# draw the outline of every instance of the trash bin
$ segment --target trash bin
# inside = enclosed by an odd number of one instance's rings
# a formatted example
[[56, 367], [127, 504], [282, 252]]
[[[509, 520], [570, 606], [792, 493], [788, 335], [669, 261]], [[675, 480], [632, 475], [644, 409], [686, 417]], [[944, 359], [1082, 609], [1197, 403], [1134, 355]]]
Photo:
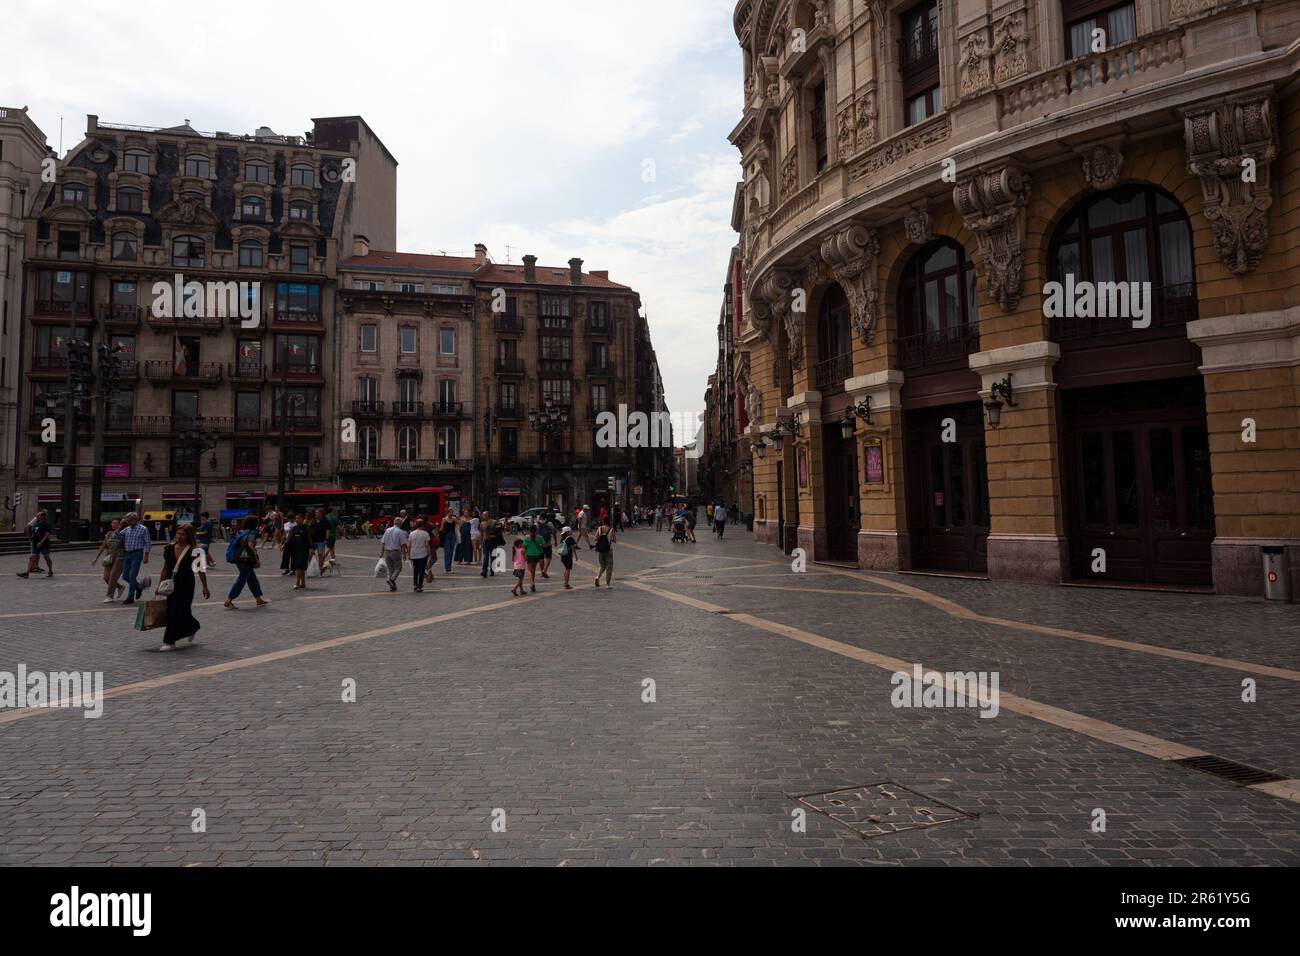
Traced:
[[1264, 590], [1266, 599], [1271, 600], [1284, 601], [1288, 600], [1288, 584], [1286, 570], [1286, 563], [1284, 547], [1279, 546], [1264, 546], [1262, 550], [1262, 556], [1264, 579]]

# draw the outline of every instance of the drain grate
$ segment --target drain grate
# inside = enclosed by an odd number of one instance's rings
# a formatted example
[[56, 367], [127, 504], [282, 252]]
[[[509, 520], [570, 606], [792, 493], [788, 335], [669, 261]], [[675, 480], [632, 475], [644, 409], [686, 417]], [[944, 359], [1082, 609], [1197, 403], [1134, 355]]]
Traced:
[[1213, 755], [1198, 756], [1173, 761], [1184, 766], [1223, 778], [1239, 785], [1246, 786], [1280, 781], [1287, 778], [1277, 774], [1242, 764]]
[[977, 815], [960, 809], [909, 787], [890, 781], [883, 781], [848, 788], [791, 796], [802, 804], [865, 839], [870, 839], [965, 820], [977, 819]]

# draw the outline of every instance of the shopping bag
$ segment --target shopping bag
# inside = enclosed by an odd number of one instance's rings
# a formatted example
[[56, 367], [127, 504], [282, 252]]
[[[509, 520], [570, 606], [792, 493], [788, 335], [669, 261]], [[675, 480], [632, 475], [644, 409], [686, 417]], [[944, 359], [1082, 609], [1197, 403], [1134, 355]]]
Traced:
[[174, 579], [168, 578], [159, 583], [156, 591], [156, 595], [161, 598], [169, 597], [174, 591]]
[[135, 629], [142, 631], [166, 626], [167, 620], [167, 600], [148, 600], [137, 607]]
[[386, 562], [381, 558], [377, 563], [374, 570], [374, 578], [382, 578], [386, 576], [387, 570]]
[[309, 564], [305, 574], [306, 578], [319, 578], [321, 574], [319, 563], [316, 556], [313, 555], [309, 561]]
[[434, 581], [432, 567], [430, 566], [425, 573], [424, 579], [426, 583], [431, 583]]

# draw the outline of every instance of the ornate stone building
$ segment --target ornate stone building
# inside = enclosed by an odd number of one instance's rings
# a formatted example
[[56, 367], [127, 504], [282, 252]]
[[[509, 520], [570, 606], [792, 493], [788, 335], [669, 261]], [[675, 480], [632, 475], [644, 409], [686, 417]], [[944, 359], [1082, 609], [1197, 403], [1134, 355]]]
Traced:
[[[744, 167], [741, 254], [746, 282], [736, 360], [754, 449], [756, 536], [868, 568], [938, 571], [1047, 582], [1097, 581], [1214, 588], [1221, 593], [1262, 594], [1261, 548], [1285, 548], [1292, 596], [1300, 589], [1300, 177], [1300, 3], [1295, 0], [792, 0], [745, 0], [736, 6], [734, 26], [744, 54], [744, 114], [731, 136]], [[1071, 295], [1084, 286], [1108, 298], [1106, 307]]]

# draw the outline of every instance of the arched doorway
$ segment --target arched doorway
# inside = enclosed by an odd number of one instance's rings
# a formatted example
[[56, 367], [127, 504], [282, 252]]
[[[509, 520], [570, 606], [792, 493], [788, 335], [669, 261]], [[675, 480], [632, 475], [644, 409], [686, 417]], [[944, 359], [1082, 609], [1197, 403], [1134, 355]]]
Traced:
[[1158, 584], [1210, 585], [1214, 514], [1205, 400], [1198, 348], [1187, 339], [1185, 325], [1197, 312], [1191, 229], [1186, 213], [1174, 198], [1153, 186], [1124, 186], [1086, 199], [1069, 212], [1055, 231], [1049, 251], [1049, 278], [1065, 289], [1093, 289], [1095, 302], [1088, 308], [1080, 300], [1063, 315], [1052, 315], [1050, 333], [1063, 353], [1056, 368], [1064, 512], [1073, 578]]
[[[822, 396], [821, 420], [825, 423], [821, 428], [823, 501], [828, 559], [857, 562], [857, 535], [861, 526], [855, 437], [845, 437], [839, 423], [849, 403], [849, 397], [845, 394], [844, 381], [852, 375], [853, 339], [848, 299], [839, 284], [832, 284], [825, 291], [818, 311], [817, 342], [819, 360], [815, 368], [815, 383]], [[810, 464], [797, 457], [796, 464], [801, 485]], [[798, 455], [806, 455], [801, 448]]]
[[904, 267], [898, 289], [898, 365], [907, 374], [903, 392], [907, 513], [912, 569], [983, 573], [987, 570], [987, 540], [990, 528], [987, 471], [979, 379], [969, 368], [968, 355], [979, 349], [979, 322], [976, 272], [963, 246], [950, 238], [939, 238], [919, 249]]

